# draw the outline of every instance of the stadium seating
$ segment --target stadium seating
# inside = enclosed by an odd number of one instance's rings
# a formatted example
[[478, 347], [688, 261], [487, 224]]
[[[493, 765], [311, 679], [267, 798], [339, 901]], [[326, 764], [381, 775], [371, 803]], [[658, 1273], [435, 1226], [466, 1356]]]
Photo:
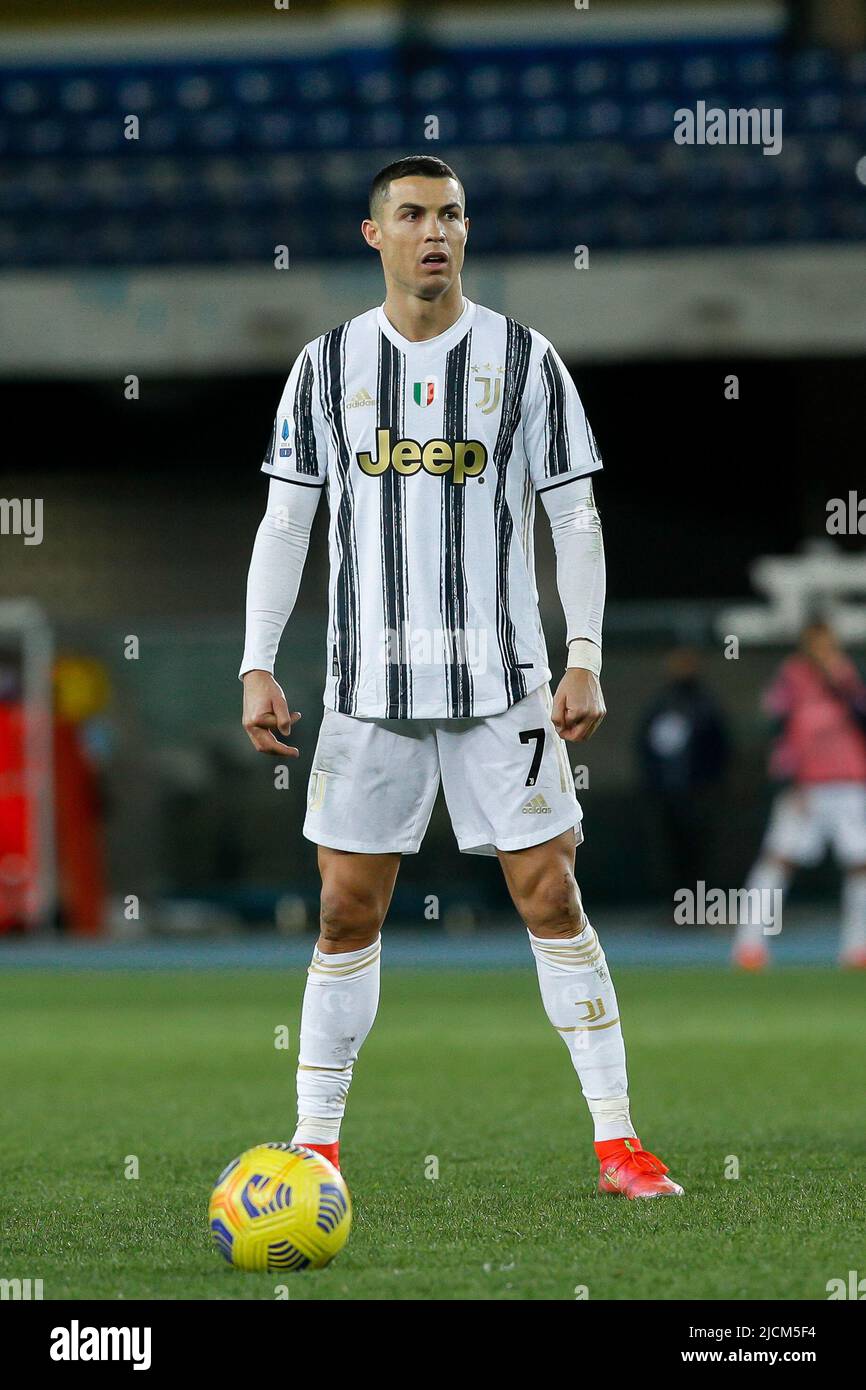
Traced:
[[[421, 55], [371, 49], [286, 61], [141, 63], [0, 69], [0, 260], [8, 266], [256, 262], [291, 230], [292, 251], [299, 256], [360, 255], [357, 227], [370, 171], [399, 154], [424, 150], [453, 161], [469, 184], [476, 252], [539, 252], [585, 242], [599, 249], [853, 239], [866, 235], [866, 196], [854, 173], [866, 131], [866, 52], [844, 58], [817, 48], [787, 54], [763, 41], [663, 42], [580, 49], [496, 47]], [[675, 110], [700, 100], [719, 107], [783, 108], [784, 154], [767, 158], [755, 146], [677, 146], [672, 139]], [[139, 139], [127, 140], [123, 119], [132, 113], [140, 119]], [[438, 119], [438, 140], [424, 139], [425, 118]], [[314, 218], [297, 217], [301, 204]]]

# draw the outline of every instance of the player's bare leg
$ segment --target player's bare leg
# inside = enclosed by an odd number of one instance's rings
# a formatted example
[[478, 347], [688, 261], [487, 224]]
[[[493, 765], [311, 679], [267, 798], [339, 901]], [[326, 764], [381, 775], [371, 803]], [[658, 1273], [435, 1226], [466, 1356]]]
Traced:
[[354, 853], [318, 846], [318, 861], [322, 881], [320, 933], [308, 972], [302, 1012], [297, 1078], [298, 1122], [293, 1142], [316, 1149], [339, 1167], [339, 1135], [355, 1061], [375, 1019], [379, 996], [380, 930], [390, 904], [401, 858], [399, 853], [379, 854]]
[[849, 968], [866, 969], [866, 863], [847, 867], [843, 881], [842, 898], [842, 928], [839, 952], [839, 964]]
[[[750, 908], [746, 919], [739, 922], [735, 934], [732, 954], [734, 963], [740, 970], [759, 971], [765, 968], [769, 962], [769, 936], [764, 929], [765, 925], [778, 926], [776, 922], [765, 922], [762, 911], [755, 911]], [[748, 893], [758, 890], [760, 903], [767, 901], [766, 895], [786, 892], [797, 865], [777, 854], [766, 852], [759, 857], [749, 874], [745, 886]]]
[[497, 852], [514, 905], [526, 925], [535, 959], [543, 1003], [550, 1021], [566, 1043], [594, 1122], [596, 1152], [601, 1165], [599, 1190], [634, 1197], [682, 1195], [682, 1188], [665, 1176], [667, 1167], [643, 1149], [630, 1120], [625, 1052], [617, 1000], [600, 942], [584, 911], [574, 874], [575, 834], [572, 829], [541, 844], [517, 851]]

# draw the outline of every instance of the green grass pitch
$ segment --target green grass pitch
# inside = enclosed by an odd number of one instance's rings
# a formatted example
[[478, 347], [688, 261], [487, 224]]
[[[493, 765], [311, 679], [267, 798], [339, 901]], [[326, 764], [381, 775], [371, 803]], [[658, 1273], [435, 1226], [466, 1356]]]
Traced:
[[[0, 978], [4, 1121], [0, 1135], [1, 1276], [44, 1279], [44, 1298], [274, 1299], [277, 1285], [288, 1283], [290, 1299], [574, 1299], [581, 1285], [592, 1299], [826, 1299], [826, 1281], [866, 1267], [866, 1141], [861, 1118], [866, 1059], [862, 977], [819, 969], [781, 969], [760, 979], [697, 969], [615, 971], [629, 1056], [632, 1108], [639, 1135], [686, 1187], [686, 1198], [643, 1203], [598, 1197], [589, 1119], [565, 1048], [543, 1015], [533, 969], [476, 972], [383, 970], [383, 1004], [358, 1063], [343, 1134], [344, 1171], [355, 1201], [354, 1227], [345, 1251], [324, 1272], [252, 1276], [231, 1270], [212, 1248], [205, 1218], [209, 1191], [224, 1163], [254, 1142], [292, 1138], [295, 1048], [303, 972], [4, 973]], [[293, 1047], [274, 1046], [279, 1025], [289, 1025]], [[138, 1159], [139, 1178], [124, 1177], [128, 1155]], [[439, 1179], [426, 1178], [430, 1155], [438, 1159]], [[739, 1161], [739, 1178], [724, 1176], [732, 1155]]]

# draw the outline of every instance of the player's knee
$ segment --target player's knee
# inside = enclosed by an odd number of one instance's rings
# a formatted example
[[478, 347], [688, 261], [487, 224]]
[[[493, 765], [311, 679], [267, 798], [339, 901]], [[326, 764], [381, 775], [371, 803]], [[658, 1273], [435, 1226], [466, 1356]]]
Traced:
[[321, 935], [327, 940], [334, 942], [357, 941], [359, 947], [375, 939], [384, 920], [385, 908], [376, 894], [360, 888], [344, 886], [329, 886], [322, 890], [320, 924]]
[[574, 877], [570, 873], [542, 878], [522, 905], [522, 916], [529, 930], [535, 935], [571, 937], [583, 930], [585, 924], [579, 892]]

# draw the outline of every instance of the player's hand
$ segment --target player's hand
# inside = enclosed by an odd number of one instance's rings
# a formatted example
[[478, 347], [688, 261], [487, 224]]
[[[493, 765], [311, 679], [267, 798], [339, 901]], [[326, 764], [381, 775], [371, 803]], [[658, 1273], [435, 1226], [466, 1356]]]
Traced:
[[590, 738], [606, 716], [606, 708], [598, 677], [593, 673], [581, 668], [572, 667], [567, 669], [558, 687], [553, 704], [552, 721], [559, 735], [566, 741], [584, 741]]
[[300, 712], [290, 712], [282, 689], [270, 673], [262, 670], [251, 670], [243, 675], [244, 694], [242, 723], [254, 747], [259, 751], [277, 756], [299, 757], [299, 749], [280, 742], [273, 731], [277, 731], [286, 737], [291, 734], [293, 725], [301, 718]]

